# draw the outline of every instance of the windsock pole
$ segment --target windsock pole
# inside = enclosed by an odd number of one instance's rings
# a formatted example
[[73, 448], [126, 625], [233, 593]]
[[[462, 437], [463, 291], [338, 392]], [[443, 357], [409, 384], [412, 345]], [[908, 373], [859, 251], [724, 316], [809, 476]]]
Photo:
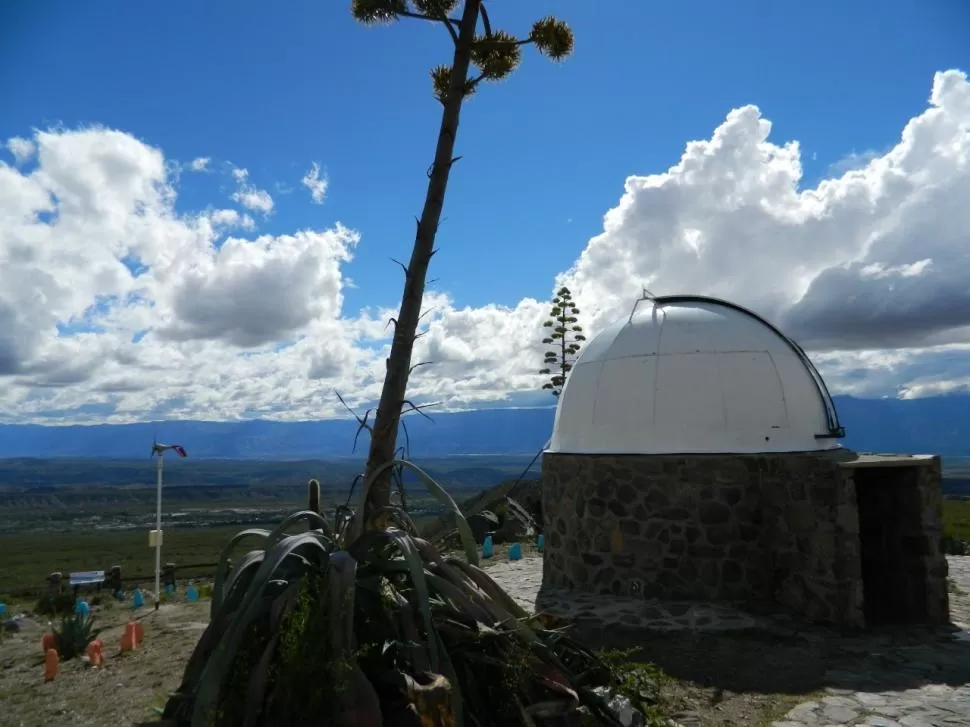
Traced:
[[155, 551], [155, 599], [154, 604], [155, 610], [159, 610], [160, 600], [160, 581], [161, 559], [162, 532], [161, 525], [162, 501], [163, 471], [163, 455], [162, 451], [158, 451], [156, 461], [157, 480], [156, 499], [156, 528]]

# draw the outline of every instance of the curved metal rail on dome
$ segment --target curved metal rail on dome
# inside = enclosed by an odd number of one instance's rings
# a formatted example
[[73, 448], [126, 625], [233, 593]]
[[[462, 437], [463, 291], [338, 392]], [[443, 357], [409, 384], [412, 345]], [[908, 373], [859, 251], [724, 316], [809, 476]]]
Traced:
[[[845, 429], [840, 423], [835, 405], [824, 381], [817, 369], [800, 345], [763, 317], [744, 307], [725, 300], [706, 296], [686, 295], [652, 296], [645, 290], [643, 297], [638, 300], [637, 304], [642, 300], [648, 300], [661, 307], [666, 304], [691, 303], [710, 303], [728, 308], [750, 317], [762, 324], [779, 336], [792, 350], [810, 373], [823, 404], [828, 432], [814, 435], [816, 439], [836, 439], [845, 437]], [[636, 313], [636, 304], [630, 318]]]

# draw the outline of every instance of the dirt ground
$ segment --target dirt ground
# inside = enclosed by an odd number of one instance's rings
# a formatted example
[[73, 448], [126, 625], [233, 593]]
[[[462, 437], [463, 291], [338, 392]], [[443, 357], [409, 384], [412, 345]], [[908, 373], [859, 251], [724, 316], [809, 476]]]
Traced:
[[[576, 624], [573, 635], [593, 648], [638, 649], [633, 659], [657, 664], [670, 678], [661, 691], [672, 716], [685, 727], [767, 727], [797, 703], [808, 701], [825, 688], [873, 692], [910, 690], [928, 683], [958, 685], [970, 683], [970, 639], [954, 640], [952, 630], [904, 629], [852, 634], [782, 623], [770, 630], [712, 634], [675, 632], [659, 633]], [[105, 725], [129, 725], [153, 719], [152, 708], [162, 706], [168, 693], [177, 688], [186, 661], [207, 622], [209, 603], [164, 603], [158, 613], [149, 608], [136, 612], [145, 625], [145, 639], [138, 652], [120, 654], [121, 632], [132, 610], [121, 606], [96, 610], [105, 644], [106, 665], [96, 670], [76, 659], [62, 664], [59, 678], [45, 684], [40, 641], [47, 624], [43, 622], [0, 640], [0, 727], [81, 727]], [[963, 590], [950, 595], [952, 613], [970, 614], [970, 585], [963, 582]]]
[[96, 626], [105, 627], [100, 637], [104, 642], [105, 665], [95, 670], [78, 658], [62, 663], [58, 677], [45, 683], [41, 639], [47, 623], [38, 620], [36, 627], [5, 635], [0, 643], [0, 727], [45, 727], [111, 725], [129, 725], [153, 718], [152, 707], [163, 706], [167, 694], [177, 688], [186, 662], [208, 620], [209, 602], [163, 603], [159, 611], [144, 608], [134, 612], [145, 626], [145, 638], [137, 651], [121, 654], [120, 645], [124, 624], [133, 612], [130, 608], [115, 606], [106, 610], [95, 608]]
[[580, 627], [576, 635], [591, 647], [625, 649], [638, 648], [632, 659], [657, 664], [671, 678], [661, 691], [672, 716], [685, 727], [763, 727], [780, 718], [796, 704], [810, 700], [826, 688], [850, 691], [880, 692], [913, 689], [929, 683], [957, 686], [970, 682], [970, 643], [952, 640], [950, 630], [899, 629], [850, 636], [823, 629], [812, 629], [794, 633], [753, 631], [721, 634], [646, 633], [612, 627], [608, 630]]

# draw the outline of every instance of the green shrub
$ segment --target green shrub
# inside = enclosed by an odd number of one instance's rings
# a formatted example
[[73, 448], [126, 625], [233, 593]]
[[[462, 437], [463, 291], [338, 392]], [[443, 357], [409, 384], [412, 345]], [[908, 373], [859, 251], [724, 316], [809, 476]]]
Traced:
[[596, 654], [605, 663], [610, 672], [616, 693], [627, 698], [634, 707], [643, 713], [646, 725], [653, 727], [667, 724], [661, 705], [661, 688], [670, 678], [658, 667], [650, 663], [638, 662], [632, 659], [637, 649], [603, 650]]
[[944, 535], [942, 542], [942, 547], [944, 554], [951, 555], [965, 556], [970, 554], [970, 543], [948, 535]]
[[54, 616], [73, 613], [75, 602], [74, 596], [68, 592], [53, 594], [46, 594], [40, 598], [34, 608], [34, 612], [41, 615]]
[[93, 628], [94, 617], [90, 616], [86, 617], [80, 614], [73, 614], [62, 618], [60, 626], [54, 628], [53, 633], [57, 651], [61, 661], [69, 660], [84, 653], [88, 646], [97, 636], [100, 630]]

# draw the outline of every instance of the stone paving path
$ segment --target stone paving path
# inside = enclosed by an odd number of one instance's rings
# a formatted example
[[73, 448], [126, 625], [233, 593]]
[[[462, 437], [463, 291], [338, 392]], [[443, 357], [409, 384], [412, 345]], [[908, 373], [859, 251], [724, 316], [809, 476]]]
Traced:
[[838, 684], [841, 680], [846, 688], [828, 687], [826, 697], [798, 705], [787, 714], [784, 721], [775, 722], [773, 727], [854, 727], [859, 724], [868, 727], [968, 727], [970, 723], [970, 687], [967, 683], [970, 659], [970, 557], [949, 556], [948, 560], [950, 575], [955, 591], [950, 594], [951, 621], [963, 630], [949, 637], [941, 635], [936, 645], [916, 644], [895, 647], [887, 641], [885, 654], [874, 654], [889, 662], [888, 675], [908, 676], [923, 684], [912, 688], [879, 690], [879, 677], [869, 674], [828, 672], [825, 681]]
[[663, 602], [611, 596], [608, 600], [600, 596], [548, 590], [539, 593], [542, 583], [542, 558], [534, 557], [516, 561], [497, 560], [485, 563], [489, 573], [520, 605], [528, 609], [547, 611], [569, 621], [593, 620], [600, 623], [663, 631], [688, 629], [700, 631], [722, 631], [754, 628], [760, 625], [760, 620], [746, 613], [724, 606], [690, 602]]
[[[949, 556], [948, 563], [955, 592], [951, 592], [951, 620], [963, 630], [952, 633], [898, 633], [844, 640], [838, 647], [847, 656], [855, 655], [852, 668], [834, 668], [825, 673], [826, 692], [815, 700], [799, 704], [772, 727], [970, 727], [970, 557]], [[517, 562], [497, 561], [485, 564], [490, 574], [518, 603], [531, 610], [536, 606], [571, 620], [588, 619], [656, 630], [692, 630], [712, 632], [759, 627], [778, 628], [778, 624], [728, 608], [688, 603], [661, 604], [636, 599], [580, 597], [552, 592], [539, 593], [542, 579], [542, 558], [528, 558]]]

